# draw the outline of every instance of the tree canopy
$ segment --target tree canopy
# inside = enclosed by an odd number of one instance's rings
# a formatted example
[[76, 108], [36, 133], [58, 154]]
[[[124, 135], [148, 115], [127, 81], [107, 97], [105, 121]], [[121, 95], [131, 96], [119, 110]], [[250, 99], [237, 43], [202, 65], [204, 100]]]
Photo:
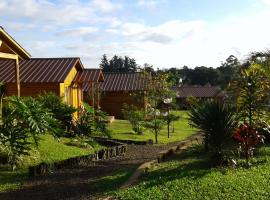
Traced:
[[123, 57], [115, 55], [109, 61], [106, 54], [104, 54], [101, 59], [100, 68], [105, 72], [134, 72], [138, 71], [138, 66], [135, 59], [134, 58], [130, 58], [127, 56]]

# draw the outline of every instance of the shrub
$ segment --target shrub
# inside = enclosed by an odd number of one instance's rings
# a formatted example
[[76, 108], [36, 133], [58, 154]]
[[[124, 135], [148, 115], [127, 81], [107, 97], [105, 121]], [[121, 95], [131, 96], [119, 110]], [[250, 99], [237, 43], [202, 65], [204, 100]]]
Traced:
[[142, 133], [143, 135], [143, 123], [145, 118], [145, 114], [143, 110], [138, 109], [136, 106], [132, 105], [130, 105], [124, 104], [123, 107], [122, 112], [124, 116], [125, 119], [129, 121], [132, 127], [132, 130], [136, 133], [141, 135]]
[[233, 132], [237, 126], [238, 122], [238, 118], [235, 113], [235, 109], [233, 106], [227, 105], [222, 102], [215, 100], [209, 100], [196, 105], [191, 107], [189, 114], [189, 120], [191, 125], [197, 128], [203, 132], [205, 136], [204, 140], [205, 146], [206, 151], [210, 151], [213, 155], [219, 157], [216, 161], [218, 164], [219, 158], [222, 159], [224, 147], [228, 144], [231, 138]]
[[99, 109], [95, 111], [95, 129], [97, 133], [107, 137], [111, 137], [110, 132], [107, 126], [108, 124], [107, 120], [108, 114], [105, 112]]
[[249, 162], [249, 158], [253, 156], [253, 152], [255, 148], [256, 145], [260, 143], [264, 143], [264, 136], [258, 133], [258, 132], [256, 129], [249, 125], [244, 123], [245, 124], [242, 124], [237, 128], [233, 134], [233, 138], [237, 141], [239, 142], [239, 151], [240, 153], [244, 153], [244, 156], [247, 162], [248, 164]]
[[42, 104], [30, 97], [25, 98], [13, 97], [9, 97], [5, 106], [3, 109], [3, 117], [2, 122], [0, 125], [0, 142], [4, 147], [5, 150], [8, 154], [8, 163], [12, 166], [14, 170], [19, 163], [22, 155], [28, 155], [31, 148], [32, 142], [38, 147], [39, 138], [40, 134], [42, 134], [48, 131], [52, 131], [50, 125], [54, 120], [48, 110], [44, 108]]
[[62, 98], [58, 96], [51, 92], [47, 93], [45, 93], [37, 97], [37, 100], [46, 108], [52, 112], [54, 117], [59, 121], [61, 128], [67, 132], [69, 132], [71, 128], [73, 121], [73, 115], [77, 110], [71, 106], [63, 102]]
[[73, 130], [75, 134], [75, 135], [83, 137], [85, 136], [88, 137], [92, 136], [92, 135], [95, 131], [95, 126], [94, 113], [94, 109], [86, 103], [83, 103], [83, 107], [80, 112], [80, 116], [79, 118], [75, 123], [75, 127], [74, 125]]

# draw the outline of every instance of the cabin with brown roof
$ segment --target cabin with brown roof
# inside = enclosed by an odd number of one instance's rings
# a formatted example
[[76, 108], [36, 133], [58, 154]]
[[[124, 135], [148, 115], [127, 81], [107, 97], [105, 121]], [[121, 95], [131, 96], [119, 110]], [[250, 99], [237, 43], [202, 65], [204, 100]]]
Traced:
[[146, 104], [145, 99], [143, 95], [139, 98], [132, 95], [139, 92], [142, 93], [145, 91], [145, 79], [143, 73], [126, 72], [128, 73], [116, 72], [118, 73], [104, 73], [104, 77], [105, 77], [104, 81], [101, 85], [101, 89], [103, 93], [101, 99], [100, 105], [102, 110], [106, 112], [110, 115], [120, 119], [123, 118], [122, 112], [123, 104], [134, 105], [141, 108], [145, 108]]
[[[6, 87], [5, 95], [35, 96], [44, 92], [52, 92], [59, 96], [63, 97], [65, 102], [79, 109], [83, 101], [83, 84], [94, 83], [98, 85], [103, 81], [102, 77], [103, 77], [101, 70], [97, 76], [102, 78], [91, 77], [88, 72], [92, 70], [85, 69], [80, 59], [81, 58], [31, 58], [29, 54], [10, 36], [0, 27], [0, 82], [4, 83]], [[95, 99], [94, 102], [98, 102], [97, 105], [99, 105], [99, 99]], [[96, 98], [97, 94], [93, 97]]]
[[192, 86], [184, 85], [182, 86], [173, 88], [176, 92], [176, 100], [178, 105], [182, 108], [186, 109], [188, 108], [187, 99], [189, 97], [193, 97], [204, 100], [217, 98], [220, 99], [224, 99], [225, 97], [226, 96], [224, 91], [220, 88], [217, 86], [205, 85], [207, 86]]

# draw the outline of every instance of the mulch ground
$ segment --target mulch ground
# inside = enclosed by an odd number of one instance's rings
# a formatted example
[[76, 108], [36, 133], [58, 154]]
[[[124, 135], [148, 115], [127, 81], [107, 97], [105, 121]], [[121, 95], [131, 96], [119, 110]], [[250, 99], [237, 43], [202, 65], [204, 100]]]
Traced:
[[167, 149], [180, 143], [176, 142], [165, 145], [158, 146], [150, 145], [128, 145], [126, 154], [120, 157], [114, 158], [104, 161], [96, 161], [90, 166], [80, 166], [73, 168], [57, 171], [52, 174], [37, 177], [33, 179], [23, 182], [22, 186], [19, 190], [11, 191], [4, 193], [0, 193], [0, 199], [3, 200], [41, 200], [68, 199], [72, 200], [83, 199], [98, 199], [101, 195], [94, 184], [103, 177], [115, 174], [117, 172], [127, 170], [131, 171], [143, 163], [157, 158], [159, 152]]

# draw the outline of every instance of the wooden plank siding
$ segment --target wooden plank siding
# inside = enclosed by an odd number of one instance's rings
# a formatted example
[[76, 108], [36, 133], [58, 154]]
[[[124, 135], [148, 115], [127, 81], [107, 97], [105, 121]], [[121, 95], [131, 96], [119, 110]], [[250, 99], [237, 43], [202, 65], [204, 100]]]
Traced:
[[[22, 83], [21, 86], [21, 96], [36, 96], [42, 93], [43, 92], [52, 92], [59, 96], [60, 93], [59, 84], [57, 83], [37, 83], [33, 84], [29, 83]], [[6, 86], [6, 95], [8, 96], [17, 95], [17, 85], [14, 83], [7, 83]]]
[[120, 92], [118, 91], [116, 92], [106, 92], [101, 98], [101, 109], [106, 112], [110, 115], [114, 116], [119, 119], [123, 119], [122, 108], [123, 108], [123, 104], [134, 105], [140, 108], [145, 108], [146, 104], [146, 102], [144, 98], [142, 96], [140, 100], [134, 98], [129, 92], [123, 92], [125, 91]]

